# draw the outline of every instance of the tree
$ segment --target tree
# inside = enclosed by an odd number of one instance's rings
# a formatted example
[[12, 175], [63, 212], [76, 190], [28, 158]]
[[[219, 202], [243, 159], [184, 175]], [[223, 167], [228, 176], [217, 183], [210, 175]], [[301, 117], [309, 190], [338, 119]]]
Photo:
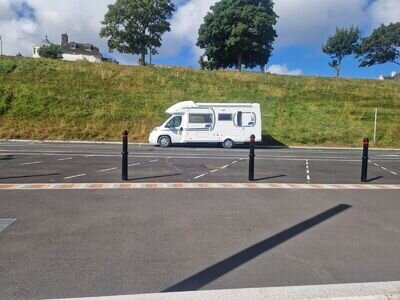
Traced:
[[47, 58], [56, 59], [60, 59], [63, 57], [62, 54], [60, 47], [60, 46], [53, 44], [49, 44], [51, 45], [44, 45], [39, 48], [38, 53], [40, 57]]
[[378, 64], [383, 64], [389, 62], [394, 63], [400, 66], [400, 22], [398, 23], [392, 23], [386, 26], [382, 24], [379, 28], [375, 29], [372, 34], [368, 37], [362, 39], [361, 44], [359, 48], [358, 57], [362, 57], [360, 60], [360, 67], [366, 67], [372, 66]]
[[346, 56], [351, 55], [357, 51], [358, 44], [360, 37], [360, 31], [358, 27], [353, 26], [349, 28], [336, 28], [336, 33], [330, 37], [328, 39], [326, 44], [322, 46], [322, 51], [326, 54], [330, 55], [332, 60], [328, 65], [336, 70], [336, 77], [340, 76], [341, 65], [343, 60]]
[[175, 8], [174, 4], [169, 0], [117, 0], [116, 3], [108, 6], [109, 9], [102, 23], [103, 26], [100, 32], [100, 37], [108, 38], [108, 45], [110, 49], [116, 49], [122, 53], [140, 54], [139, 63], [144, 66], [146, 62], [145, 57], [150, 51], [153, 55], [159, 53], [156, 49], [161, 46], [162, 36], [165, 32], [170, 31], [170, 24], [168, 20], [172, 15]]
[[265, 66], [268, 62], [270, 56], [273, 49], [272, 44], [277, 36], [274, 26], [277, 21], [277, 16], [273, 10], [273, 0], [221, 0], [214, 5], [204, 19], [204, 23], [200, 26], [197, 44], [200, 48], [205, 49], [204, 55], [208, 58], [208, 65], [214, 69], [236, 67], [240, 72], [243, 64], [247, 68], [253, 68], [257, 66]]

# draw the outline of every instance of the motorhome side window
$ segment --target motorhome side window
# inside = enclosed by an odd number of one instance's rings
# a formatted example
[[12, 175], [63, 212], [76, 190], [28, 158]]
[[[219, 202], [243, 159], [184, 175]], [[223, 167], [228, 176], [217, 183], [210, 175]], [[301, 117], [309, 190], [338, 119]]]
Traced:
[[232, 114], [228, 114], [222, 113], [224, 114], [218, 114], [218, 120], [221, 121], [232, 121], [233, 117], [233, 115]]
[[194, 124], [203, 124], [212, 123], [212, 115], [210, 114], [189, 114], [189, 123]]
[[243, 112], [239, 111], [236, 115], [235, 122], [238, 127], [254, 127], [256, 124], [256, 116], [254, 113], [250, 112]]
[[182, 116], [176, 116], [173, 118], [167, 123], [166, 128], [176, 128], [181, 126], [182, 120]]

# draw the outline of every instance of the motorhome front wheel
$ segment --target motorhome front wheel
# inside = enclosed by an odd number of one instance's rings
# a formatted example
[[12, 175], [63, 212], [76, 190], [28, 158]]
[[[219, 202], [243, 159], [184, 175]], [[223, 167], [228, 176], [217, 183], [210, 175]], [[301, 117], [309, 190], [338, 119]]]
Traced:
[[169, 136], [161, 136], [159, 139], [159, 145], [162, 147], [169, 147], [171, 144], [171, 140]]

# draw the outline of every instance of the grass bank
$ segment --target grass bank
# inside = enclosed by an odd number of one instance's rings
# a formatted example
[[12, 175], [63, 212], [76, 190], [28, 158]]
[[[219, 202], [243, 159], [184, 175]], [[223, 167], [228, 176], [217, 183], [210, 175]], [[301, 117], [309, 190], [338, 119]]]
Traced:
[[379, 108], [377, 147], [400, 147], [400, 82], [308, 77], [295, 77], [224, 71], [213, 72], [185, 69], [163, 69], [148, 67], [135, 67], [106, 64], [74, 63], [40, 59], [0, 57], [0, 138], [91, 140], [119, 140], [122, 129], [128, 129], [132, 140], [145, 142], [151, 129], [165, 120], [164, 110], [174, 103], [185, 100], [208, 102], [258, 102], [262, 105], [263, 123], [263, 133], [267, 141], [289, 145], [358, 146], [364, 136], [373, 137], [374, 109]]

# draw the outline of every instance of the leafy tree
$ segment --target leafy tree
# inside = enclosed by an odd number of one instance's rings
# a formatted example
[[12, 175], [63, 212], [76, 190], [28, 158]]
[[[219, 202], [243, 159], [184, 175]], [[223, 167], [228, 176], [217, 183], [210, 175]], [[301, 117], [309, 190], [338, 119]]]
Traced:
[[46, 58], [57, 59], [61, 59], [62, 57], [62, 53], [59, 45], [51, 44], [49, 45], [44, 45], [39, 48], [38, 53], [40, 57]]
[[358, 27], [353, 26], [349, 28], [336, 28], [336, 33], [330, 37], [328, 39], [326, 44], [322, 46], [322, 51], [326, 54], [330, 55], [332, 60], [328, 65], [336, 70], [336, 76], [339, 77], [340, 75], [341, 66], [343, 59], [347, 56], [352, 54], [356, 52], [358, 46], [358, 42], [360, 38], [360, 31]]
[[363, 38], [359, 50], [358, 57], [362, 57], [360, 60], [360, 67], [366, 67], [372, 66], [378, 64], [383, 64], [389, 62], [394, 63], [400, 66], [400, 22], [398, 23], [392, 23], [386, 26], [382, 24], [379, 28], [375, 29], [371, 35], [367, 38]]
[[162, 36], [165, 32], [170, 31], [170, 24], [168, 20], [172, 15], [175, 8], [174, 4], [169, 0], [117, 0], [116, 3], [108, 6], [109, 9], [102, 23], [103, 26], [100, 32], [100, 37], [104, 37], [108, 38], [108, 45], [110, 49], [116, 49], [122, 53], [140, 54], [139, 63], [145, 65], [145, 56], [150, 50], [153, 55], [158, 53], [156, 49], [161, 46]]
[[205, 49], [204, 55], [208, 57], [208, 66], [214, 69], [236, 67], [240, 72], [243, 66], [251, 68], [266, 65], [273, 49], [272, 44], [277, 36], [274, 26], [277, 21], [277, 16], [273, 10], [273, 0], [221, 0], [214, 5], [204, 19], [204, 23], [200, 26], [197, 44], [200, 48]]

